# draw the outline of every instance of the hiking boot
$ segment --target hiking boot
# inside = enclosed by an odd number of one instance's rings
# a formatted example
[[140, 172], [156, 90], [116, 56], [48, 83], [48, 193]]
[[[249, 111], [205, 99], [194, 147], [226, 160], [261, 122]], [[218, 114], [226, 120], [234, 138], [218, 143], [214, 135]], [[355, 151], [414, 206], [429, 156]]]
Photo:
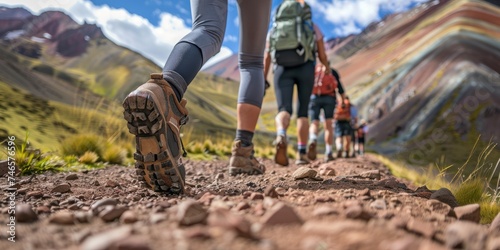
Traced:
[[317, 156], [316, 145], [317, 144], [316, 141], [312, 141], [309, 145], [308, 148], [307, 157], [311, 160], [313, 161], [316, 160]]
[[136, 171], [139, 180], [145, 183], [147, 187], [157, 192], [165, 192], [171, 194], [178, 194], [184, 192], [185, 174], [185, 168], [179, 161], [182, 149], [184, 157], [186, 153], [179, 134], [180, 127], [188, 121], [188, 112], [185, 106], [187, 102], [184, 98], [180, 103], [168, 81], [164, 81], [162, 73], [153, 73], [148, 81], [129, 94], [125, 99], [123, 103], [124, 111], [124, 118], [128, 123], [127, 125], [130, 133], [135, 135], [136, 143], [136, 152], [134, 155]]
[[348, 150], [346, 151], [345, 152], [345, 158], [350, 158], [351, 156]]
[[324, 163], [326, 163], [334, 160], [334, 158], [332, 154], [333, 153], [327, 153], [329, 154], [325, 154], [324, 159]]
[[308, 155], [306, 154], [297, 153], [297, 158], [295, 162], [296, 165], [301, 165], [308, 164], [310, 163], [310, 159], [306, 156]]
[[275, 142], [276, 149], [276, 153], [274, 159], [275, 163], [276, 163], [283, 166], [288, 166], [289, 163], [287, 153], [287, 141], [285, 136], [281, 135], [279, 136], [278, 136]]
[[342, 150], [338, 150], [337, 153], [336, 158], [342, 158]]
[[259, 163], [257, 159], [254, 157], [253, 144], [245, 147], [242, 144], [240, 140], [238, 140], [233, 142], [232, 149], [231, 157], [229, 163], [229, 174], [233, 176], [239, 174], [244, 174], [255, 175], [264, 174], [265, 170], [265, 166]]

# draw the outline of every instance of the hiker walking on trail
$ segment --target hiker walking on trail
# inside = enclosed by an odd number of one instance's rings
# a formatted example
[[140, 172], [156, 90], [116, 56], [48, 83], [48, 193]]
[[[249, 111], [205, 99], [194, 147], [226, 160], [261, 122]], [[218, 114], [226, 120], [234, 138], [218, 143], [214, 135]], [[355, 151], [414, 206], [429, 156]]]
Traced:
[[339, 101], [335, 110], [334, 116], [335, 122], [335, 141], [337, 153], [336, 158], [340, 158], [344, 156], [344, 152], [347, 159], [349, 157], [349, 153], [351, 138], [352, 129], [351, 124], [351, 104], [349, 98], [346, 96], [343, 101], [341, 100]]
[[345, 95], [338, 72], [332, 68], [331, 71], [332, 74], [324, 74], [324, 65], [316, 64], [315, 79], [313, 92], [310, 98], [309, 111], [309, 116], [311, 120], [311, 124], [309, 128], [309, 139], [307, 156], [311, 160], [315, 160], [317, 157], [317, 151], [318, 137], [320, 122], [320, 116], [322, 110], [323, 114], [324, 140], [325, 144], [324, 163], [334, 159], [332, 154], [333, 142], [333, 117], [337, 103], [336, 96], [337, 91], [341, 98], [341, 102], [344, 102]]
[[[183, 97], [189, 85], [205, 63], [220, 50], [225, 33], [228, 4], [227, 0], [191, 0], [192, 30], [175, 45], [164, 66], [162, 73], [151, 74], [151, 79], [130, 93], [123, 102], [125, 119], [128, 123], [129, 132], [136, 136], [136, 150], [135, 157], [138, 178], [155, 191], [179, 194], [184, 191], [185, 177], [185, 168], [179, 160], [185, 151], [179, 133], [180, 127], [187, 122], [188, 112], [186, 108], [186, 101]], [[253, 137], [264, 94], [263, 58], [272, 0], [238, 0], [240, 24], [239, 66], [240, 70], [240, 85], [237, 108], [237, 127], [235, 139], [232, 146], [232, 153], [229, 163], [229, 173], [233, 175], [241, 173], [248, 174], [264, 174], [265, 168], [253, 157]]]
[[[351, 115], [350, 124], [350, 144], [347, 144], [346, 149], [346, 158], [352, 157], [356, 157], [356, 147], [357, 135], [356, 131], [358, 119], [358, 110], [356, 106], [352, 103], [350, 103], [350, 111]], [[352, 154], [349, 153], [352, 152]]]
[[357, 154], [360, 155], [364, 155], [364, 151], [365, 139], [366, 135], [368, 132], [368, 126], [365, 120], [363, 118], [360, 122], [360, 123], [356, 130], [357, 140]]
[[285, 166], [289, 164], [287, 152], [288, 142], [287, 132], [293, 112], [293, 89], [296, 84], [298, 94], [297, 117], [297, 151], [296, 164], [308, 164], [309, 160], [306, 154], [309, 128], [308, 119], [308, 106], [314, 83], [314, 73], [315, 61], [317, 52], [321, 63], [327, 68], [326, 74], [330, 74], [329, 67], [323, 43], [323, 35], [317, 26], [313, 24], [310, 6], [302, 0], [284, 0], [277, 9], [273, 21], [272, 27], [268, 36], [268, 47], [265, 55], [264, 72], [266, 77], [272, 62], [274, 75], [274, 87], [278, 108], [278, 113], [275, 118], [277, 132], [275, 161], [278, 164]]

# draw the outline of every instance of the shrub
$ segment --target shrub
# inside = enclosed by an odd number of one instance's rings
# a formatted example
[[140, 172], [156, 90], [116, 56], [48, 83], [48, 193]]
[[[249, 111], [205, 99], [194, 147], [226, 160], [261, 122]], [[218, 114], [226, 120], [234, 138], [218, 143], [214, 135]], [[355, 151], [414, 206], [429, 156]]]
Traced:
[[458, 203], [461, 205], [471, 204], [475, 203], [479, 203], [485, 190], [484, 189], [484, 181], [478, 178], [474, 179], [472, 179], [462, 183], [457, 187], [454, 194], [456, 198]]
[[88, 151], [79, 157], [79, 162], [81, 163], [90, 165], [96, 163], [99, 158], [99, 157], [95, 152], [91, 151]]
[[116, 164], [121, 165], [124, 163], [126, 156], [126, 151], [120, 147], [115, 145], [111, 145], [106, 148], [106, 149], [103, 154], [102, 158], [104, 159], [102, 160], [111, 164]]
[[98, 157], [102, 156], [102, 150], [101, 141], [98, 136], [94, 135], [86, 134], [81, 134], [65, 139], [61, 144], [61, 148], [63, 156], [74, 155], [79, 157], [89, 151], [94, 152]]

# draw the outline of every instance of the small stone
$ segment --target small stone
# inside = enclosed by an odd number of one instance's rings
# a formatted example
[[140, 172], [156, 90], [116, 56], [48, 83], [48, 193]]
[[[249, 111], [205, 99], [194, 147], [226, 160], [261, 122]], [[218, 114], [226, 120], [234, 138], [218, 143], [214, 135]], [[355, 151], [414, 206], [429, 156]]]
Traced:
[[273, 198], [278, 198], [279, 196], [279, 195], [274, 186], [269, 186], [265, 189], [264, 194], [265, 196]]
[[297, 180], [307, 178], [315, 178], [317, 174], [317, 171], [313, 169], [306, 167], [299, 167], [292, 175], [295, 180]]
[[59, 211], [49, 217], [49, 223], [57, 224], [62, 225], [71, 225], [75, 224], [75, 218], [74, 214], [70, 212], [65, 210], [60, 210], [62, 211]]
[[40, 191], [31, 191], [27, 193], [26, 196], [28, 197], [39, 198], [43, 197], [43, 193]]
[[250, 196], [250, 200], [263, 200], [264, 198], [263, 194], [255, 192], [253, 192]]
[[104, 206], [108, 206], [109, 205], [114, 206], [118, 204], [118, 201], [112, 198], [105, 198], [107, 199], [102, 199], [96, 202], [91, 205], [91, 209], [94, 214], [94, 215], [98, 215]]
[[239, 236], [246, 238], [254, 239], [255, 237], [252, 232], [251, 227], [251, 223], [243, 217], [239, 215], [231, 213], [230, 211], [222, 208], [218, 208], [211, 212], [208, 217], [207, 221], [208, 225], [215, 227], [220, 227], [226, 230], [229, 230], [234, 232]]
[[447, 216], [451, 216], [456, 217], [454, 210], [447, 204], [440, 201], [433, 199], [431, 199], [426, 202], [426, 204], [428, 209], [432, 212], [445, 215]]
[[302, 225], [301, 230], [305, 233], [324, 235], [335, 235], [351, 231], [360, 231], [366, 228], [366, 223], [362, 221], [358, 220], [339, 220], [334, 223], [323, 221], [309, 220]]
[[366, 171], [359, 174], [361, 178], [365, 178], [369, 179], [380, 180], [381, 176], [381, 174], [379, 170], [369, 170], [371, 171]]
[[239, 202], [237, 206], [234, 208], [238, 211], [240, 211], [248, 209], [251, 207], [247, 202], [241, 201], [243, 202]]
[[28, 223], [36, 221], [38, 218], [37, 214], [33, 211], [31, 204], [25, 203], [20, 204], [16, 205], [15, 210], [15, 214], [17, 222], [24, 223]]
[[113, 188], [119, 186], [121, 186], [115, 181], [111, 180], [107, 180], [107, 183], [106, 181], [105, 187], [109, 187]]
[[122, 206], [106, 206], [106, 208], [99, 213], [99, 216], [103, 221], [108, 222], [114, 221], [116, 219], [120, 218], [120, 216], [129, 208]]
[[166, 220], [167, 219], [167, 215], [162, 213], [155, 213], [150, 216], [149, 220], [151, 224], [157, 224], [161, 222]]
[[408, 222], [407, 226], [407, 230], [411, 232], [418, 233], [416, 234], [422, 235], [427, 238], [432, 238], [435, 233], [435, 231], [432, 224], [429, 222], [424, 221], [416, 219], [412, 219]]
[[78, 175], [74, 173], [67, 175], [65, 179], [68, 180], [74, 180], [78, 179]]
[[80, 250], [102, 250], [111, 249], [114, 244], [123, 240], [127, 238], [132, 232], [132, 228], [129, 226], [123, 226], [118, 228], [107, 231], [88, 237], [82, 244]]
[[329, 215], [338, 214], [338, 211], [335, 209], [329, 206], [323, 206], [316, 208], [313, 212], [313, 216], [317, 217], [320, 216], [324, 216]]
[[132, 237], [127, 237], [121, 240], [117, 241], [113, 244], [113, 249], [126, 250], [150, 250], [151, 248], [148, 243], [149, 239], [147, 237], [143, 236], [130, 236]]
[[378, 199], [374, 201], [370, 204], [370, 208], [378, 210], [386, 210], [387, 208], [387, 204], [385, 200], [383, 199]]
[[204, 222], [208, 215], [208, 212], [203, 207], [200, 203], [194, 200], [186, 200], [180, 204], [177, 213], [177, 217], [179, 221], [180, 225], [188, 226]]
[[121, 215], [120, 220], [122, 223], [129, 224], [137, 222], [138, 220], [137, 216], [135, 212], [131, 210], [126, 210], [128, 211], [123, 211], [125, 212]]
[[58, 185], [54, 187], [51, 191], [51, 193], [65, 193], [70, 191], [70, 187], [71, 187], [69, 184], [65, 183]]
[[351, 219], [356, 219], [366, 221], [368, 221], [373, 217], [372, 214], [366, 211], [360, 206], [351, 206], [346, 209], [345, 214], [346, 218]]

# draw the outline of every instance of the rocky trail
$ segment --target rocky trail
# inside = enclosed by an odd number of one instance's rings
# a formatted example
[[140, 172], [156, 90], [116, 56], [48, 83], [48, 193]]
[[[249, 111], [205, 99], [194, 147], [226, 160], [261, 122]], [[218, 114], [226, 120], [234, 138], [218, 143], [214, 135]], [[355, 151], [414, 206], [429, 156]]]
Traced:
[[[15, 243], [7, 240], [11, 236], [9, 214], [10, 197], [5, 190], [0, 198], [1, 210], [0, 249], [80, 249], [85, 250], [108, 249], [312, 249], [385, 249], [393, 250], [456, 249], [500, 249], [500, 220], [498, 216], [491, 225], [479, 225], [479, 205], [458, 206], [452, 194], [444, 189], [432, 191], [424, 187], [416, 187], [392, 176], [386, 167], [370, 154], [352, 159], [338, 159], [328, 163], [316, 162], [304, 168], [292, 164], [286, 168], [276, 165], [270, 160], [262, 160], [268, 169], [264, 176], [241, 176], [232, 177], [227, 174], [226, 161], [186, 161], [188, 193], [180, 196], [167, 196], [145, 189], [135, 178], [135, 171], [132, 167], [110, 166], [102, 169], [72, 173], [49, 173], [18, 178], [15, 200]], [[2, 176], [2, 191], [7, 189], [7, 179]]]

